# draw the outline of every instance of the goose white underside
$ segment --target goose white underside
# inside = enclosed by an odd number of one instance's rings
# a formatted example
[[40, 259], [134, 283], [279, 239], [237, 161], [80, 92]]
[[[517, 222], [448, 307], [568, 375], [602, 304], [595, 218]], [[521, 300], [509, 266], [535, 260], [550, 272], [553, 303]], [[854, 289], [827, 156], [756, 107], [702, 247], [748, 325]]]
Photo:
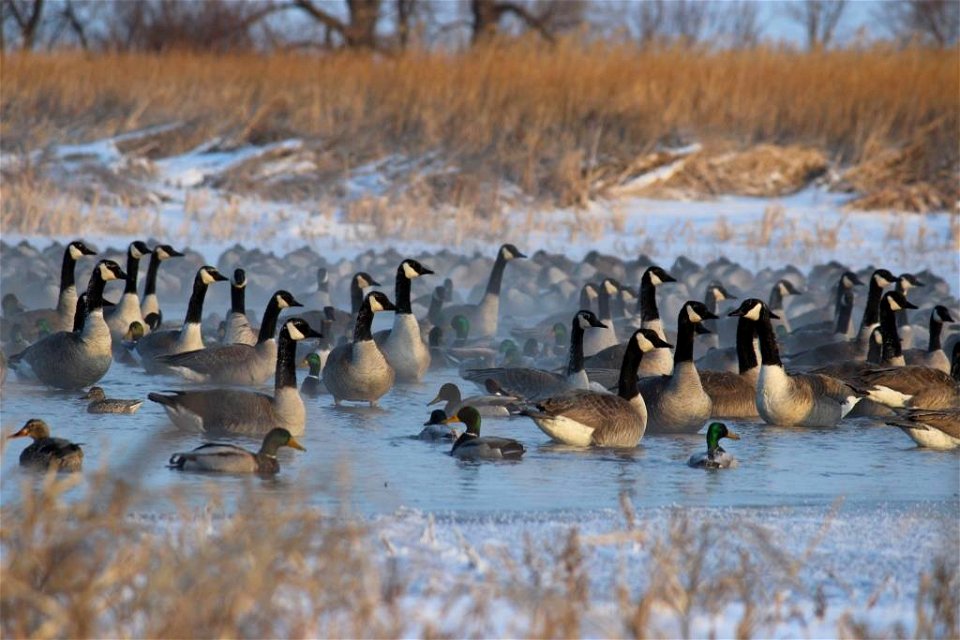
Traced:
[[935, 428], [919, 426], [913, 427], [899, 426], [903, 431], [921, 447], [943, 450], [951, 450], [960, 447], [960, 439], [955, 438]]
[[908, 402], [912, 399], [912, 395], [899, 392], [883, 385], [877, 385], [868, 390], [868, 398], [873, 401], [891, 408], [902, 408], [908, 406]]
[[554, 416], [532, 415], [532, 419], [542, 431], [554, 440], [561, 443], [576, 446], [591, 446], [594, 429], [564, 416]]

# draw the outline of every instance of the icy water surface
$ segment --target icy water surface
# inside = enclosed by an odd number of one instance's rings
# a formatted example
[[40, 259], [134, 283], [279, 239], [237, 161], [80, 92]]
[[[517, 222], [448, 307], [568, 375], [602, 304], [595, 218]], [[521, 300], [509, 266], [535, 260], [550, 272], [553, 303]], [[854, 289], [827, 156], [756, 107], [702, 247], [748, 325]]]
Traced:
[[[213, 490], [230, 502], [248, 483], [281, 499], [331, 509], [347, 506], [350, 511], [367, 515], [393, 512], [402, 507], [426, 511], [470, 513], [564, 512], [616, 508], [624, 491], [638, 508], [671, 506], [718, 507], [828, 506], [842, 498], [848, 506], [916, 502], [935, 502], [956, 513], [960, 488], [960, 457], [955, 453], [918, 449], [900, 430], [866, 418], [849, 421], [834, 429], [786, 429], [757, 424], [730, 423], [743, 439], [724, 445], [740, 462], [739, 468], [714, 472], [692, 469], [684, 464], [691, 454], [705, 448], [704, 436], [645, 436], [637, 450], [577, 450], [553, 444], [528, 418], [484, 419], [483, 433], [514, 437], [524, 443], [528, 451], [521, 462], [464, 463], [448, 456], [449, 444], [432, 444], [414, 439], [428, 414], [427, 404], [442, 382], [456, 379], [456, 371], [430, 373], [421, 385], [398, 386], [382, 400], [382, 410], [364, 407], [334, 408], [331, 396], [307, 400], [308, 422], [302, 441], [308, 452], [281, 449], [281, 475], [268, 479], [184, 473], [165, 468], [170, 453], [198, 446], [203, 438], [176, 430], [160, 406], [149, 401], [133, 416], [87, 414], [79, 393], [58, 392], [18, 381], [12, 371], [2, 394], [2, 428], [7, 435], [33, 416], [45, 419], [55, 434], [84, 444], [86, 472], [108, 465], [111, 470], [152, 490], [179, 488], [192, 506], [203, 506]], [[110, 397], [145, 399], [148, 392], [184, 387], [179, 378], [146, 376], [141, 370], [115, 364], [101, 383]], [[15, 440], [3, 451], [2, 498], [5, 505], [18, 499], [24, 474], [16, 459], [28, 442]], [[163, 512], [174, 508], [163, 491], [145, 491], [144, 511]], [[256, 450], [258, 440], [237, 437], [234, 441]], [[466, 395], [478, 392], [469, 382], [457, 380]]]

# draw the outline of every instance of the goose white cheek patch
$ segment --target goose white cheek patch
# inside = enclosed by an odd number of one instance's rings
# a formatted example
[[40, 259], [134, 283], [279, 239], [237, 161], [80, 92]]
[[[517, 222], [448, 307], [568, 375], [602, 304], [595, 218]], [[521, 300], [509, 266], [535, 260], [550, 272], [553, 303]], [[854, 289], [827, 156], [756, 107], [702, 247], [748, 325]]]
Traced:
[[297, 328], [296, 324], [291, 322], [286, 324], [286, 328], [291, 338], [292, 339], [297, 341], [305, 339], [305, 335]]
[[694, 323], [698, 323], [702, 320], [701, 316], [694, 311], [693, 308], [688, 306], [687, 309], [687, 314], [690, 321]]
[[404, 274], [408, 279], [412, 279], [420, 276], [420, 274], [407, 262], [402, 263]]
[[369, 300], [371, 310], [374, 312], [380, 312], [384, 309], [380, 302], [374, 297]]

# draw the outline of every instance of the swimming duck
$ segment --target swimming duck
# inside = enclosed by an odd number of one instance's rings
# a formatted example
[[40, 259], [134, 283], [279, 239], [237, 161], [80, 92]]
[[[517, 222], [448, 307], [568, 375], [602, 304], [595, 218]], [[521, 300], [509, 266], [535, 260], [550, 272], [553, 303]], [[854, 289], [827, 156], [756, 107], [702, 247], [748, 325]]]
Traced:
[[458, 431], [446, 424], [448, 416], [442, 409], [437, 409], [432, 411], [428, 420], [424, 423], [424, 427], [418, 435], [419, 439], [428, 441], [449, 440], [456, 441], [459, 436]]
[[274, 428], [265, 435], [260, 449], [255, 453], [239, 446], [227, 443], [206, 443], [188, 452], [173, 453], [169, 461], [169, 467], [176, 469], [190, 471], [237, 473], [277, 474], [280, 468], [277, 456], [278, 449], [285, 446], [303, 451], [307, 451], [291, 434], [286, 428]]
[[447, 418], [444, 423], [460, 422], [466, 425], [466, 431], [458, 437], [450, 451], [450, 455], [462, 459], [474, 460], [479, 459], [520, 459], [526, 450], [521, 443], [513, 439], [498, 437], [480, 437], [481, 418], [479, 413], [474, 407], [464, 406], [455, 415]]
[[319, 397], [325, 390], [320, 379], [322, 364], [320, 354], [311, 351], [305, 358], [309, 368], [309, 372], [301, 384], [300, 392], [304, 395], [310, 397]]
[[51, 437], [48, 425], [41, 419], [31, 418], [20, 430], [9, 436], [9, 439], [24, 437], [29, 437], [34, 440], [27, 448], [22, 451], [19, 460], [20, 465], [45, 470], [51, 468], [61, 471], [68, 472], [80, 471], [82, 466], [83, 454], [79, 444], [73, 443], [61, 438]]
[[115, 413], [116, 414], [134, 414], [143, 404], [143, 400], [108, 399], [102, 387], [96, 386], [90, 388], [88, 392], [79, 398], [90, 401], [87, 407], [87, 412], [93, 414]]
[[695, 468], [719, 469], [737, 466], [736, 460], [721, 447], [719, 443], [720, 438], [740, 439], [739, 435], [729, 430], [725, 424], [718, 422], [714, 422], [709, 425], [706, 436], [707, 444], [707, 451], [692, 455], [688, 461], [688, 465]]
[[304, 320], [295, 317], [286, 320], [280, 331], [276, 363], [274, 396], [245, 390], [222, 388], [147, 394], [149, 399], [162, 405], [173, 423], [182, 430], [198, 432], [220, 432], [251, 435], [264, 433], [275, 427], [283, 427], [295, 435], [303, 434], [306, 418], [306, 411], [296, 383], [296, 341], [319, 336]]

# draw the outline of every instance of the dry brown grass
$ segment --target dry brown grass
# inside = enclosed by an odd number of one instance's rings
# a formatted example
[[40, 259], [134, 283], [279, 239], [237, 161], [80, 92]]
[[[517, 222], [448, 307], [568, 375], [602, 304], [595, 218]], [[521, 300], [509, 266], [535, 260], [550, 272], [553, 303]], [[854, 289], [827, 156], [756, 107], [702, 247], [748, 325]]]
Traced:
[[[37, 148], [53, 140], [88, 140], [165, 122], [187, 122], [176, 134], [137, 143], [138, 151], [149, 157], [168, 156], [220, 135], [228, 141], [261, 143], [296, 136], [316, 141], [333, 162], [348, 167], [393, 151], [413, 156], [436, 149], [470, 171], [508, 178], [532, 196], [580, 204], [613, 175], [677, 136], [742, 147], [759, 143], [800, 144], [850, 163], [873, 159], [878, 151], [907, 149], [902, 161], [912, 170], [900, 182], [936, 181], [929, 171], [955, 170], [958, 154], [955, 142], [960, 134], [960, 80], [956, 71], [956, 51], [878, 49], [805, 53], [774, 49], [715, 52], [692, 49], [641, 51], [629, 45], [586, 45], [568, 42], [552, 48], [522, 43], [456, 53], [411, 53], [389, 58], [350, 54], [216, 57], [186, 53], [87, 56], [75, 53], [4, 56], [0, 76], [0, 135], [4, 150]], [[915, 136], [935, 126], [936, 135]]]
[[[443, 566], [414, 554], [397, 556], [393, 544], [370, 524], [341, 513], [335, 516], [296, 507], [297, 498], [280, 500], [252, 484], [235, 499], [242, 509], [228, 517], [215, 495], [202, 512], [180, 505], [179, 516], [166, 520], [129, 516], [137, 506], [137, 489], [104, 474], [94, 474], [88, 499], [64, 499], [69, 490], [77, 491], [77, 479], [48, 476], [43, 482], [24, 481], [21, 505], [4, 505], [0, 533], [3, 578], [0, 584], [0, 631], [6, 637], [397, 637], [402, 635], [484, 637], [498, 634], [537, 637], [692, 635], [695, 620], [740, 615], [735, 622], [738, 637], [762, 636], [803, 625], [822, 625], [828, 605], [820, 590], [797, 578], [830, 527], [830, 516], [800, 555], [790, 553], [762, 526], [741, 520], [735, 531], [676, 512], [663, 527], [652, 526], [636, 514], [627, 498], [622, 498], [623, 526], [607, 533], [584, 536], [573, 527], [553, 538], [514, 540], [477, 549], [461, 538], [462, 551], [474, 569], [449, 574]], [[957, 637], [958, 575], [954, 560], [933, 558], [931, 571], [918, 576], [915, 629], [870, 626], [869, 611], [831, 612], [843, 637], [884, 636]], [[607, 588], [589, 575], [592, 556], [619, 553], [619, 574]], [[802, 611], [783, 599], [785, 593], [807, 594], [816, 611]], [[638, 545], [647, 551], [641, 565], [621, 553]], [[422, 539], [434, 540], [434, 521], [430, 519]]]

